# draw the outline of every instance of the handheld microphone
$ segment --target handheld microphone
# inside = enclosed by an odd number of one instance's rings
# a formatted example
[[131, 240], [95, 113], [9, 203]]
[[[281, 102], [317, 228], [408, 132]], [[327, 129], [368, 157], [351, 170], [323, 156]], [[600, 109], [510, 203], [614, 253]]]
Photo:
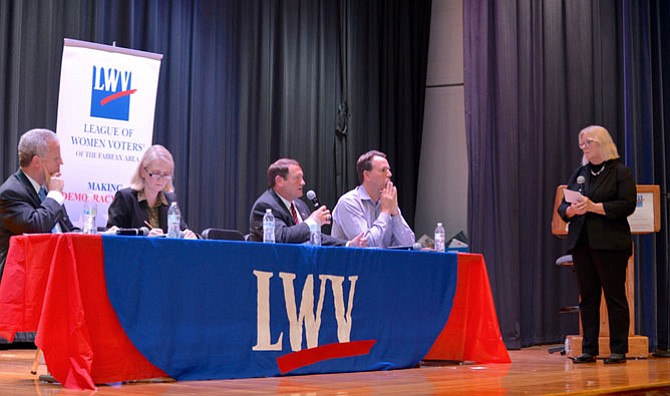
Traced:
[[131, 236], [147, 236], [149, 233], [149, 229], [146, 227], [142, 227], [138, 228], [123, 228], [119, 229], [116, 231], [116, 235]]
[[578, 185], [579, 191], [582, 194], [584, 194], [584, 191], [585, 177], [581, 175], [579, 175], [576, 180]]
[[309, 190], [306, 194], [306, 196], [313, 204], [315, 208], [319, 208], [321, 206], [316, 196], [316, 194], [313, 190]]

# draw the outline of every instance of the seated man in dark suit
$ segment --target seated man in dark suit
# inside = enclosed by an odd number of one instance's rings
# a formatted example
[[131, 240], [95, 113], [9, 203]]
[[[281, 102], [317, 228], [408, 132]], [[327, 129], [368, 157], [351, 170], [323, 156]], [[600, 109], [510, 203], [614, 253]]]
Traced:
[[[276, 161], [268, 168], [268, 176], [269, 188], [257, 199], [252, 208], [250, 216], [250, 241], [263, 241], [263, 219], [266, 209], [270, 208], [275, 218], [275, 238], [278, 243], [304, 243], [310, 239], [310, 223], [316, 223], [319, 227], [325, 224], [329, 224], [332, 218], [329, 210], [323, 205], [310, 214], [308, 206], [299, 198], [303, 195], [303, 187], [305, 183], [301, 166], [296, 160], [284, 158]], [[327, 235], [322, 236], [323, 245], [367, 246], [362, 233], [349, 241], [337, 239]]]
[[12, 235], [20, 235], [26, 233], [70, 232], [74, 229], [65, 209], [63, 191], [64, 183], [60, 171], [60, 167], [63, 163], [60, 153], [60, 145], [57, 135], [52, 131], [45, 129], [32, 129], [22, 135], [18, 145], [18, 152], [20, 169], [8, 178], [0, 188], [0, 281], [3, 273], [9, 245], [9, 240]]

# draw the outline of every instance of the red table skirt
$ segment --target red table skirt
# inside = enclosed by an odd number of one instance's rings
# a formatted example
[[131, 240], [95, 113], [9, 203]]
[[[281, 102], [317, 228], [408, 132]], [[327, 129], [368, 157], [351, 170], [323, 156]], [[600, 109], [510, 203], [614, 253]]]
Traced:
[[[164, 372], [153, 365], [136, 349], [125, 334], [109, 301], [106, 290], [101, 236], [92, 235], [68, 234], [40, 234], [12, 238], [0, 292], [0, 336], [12, 341], [16, 332], [37, 331], [36, 344], [43, 352], [51, 374], [67, 388], [94, 389], [96, 384], [167, 376]], [[509, 356], [502, 341], [483, 256], [475, 254], [459, 254], [457, 290], [449, 320], [425, 359], [471, 361], [482, 363], [510, 363]]]
[[100, 236], [92, 235], [61, 234], [57, 236], [49, 234], [13, 237], [2, 282], [0, 286], [0, 336], [12, 340], [16, 331], [37, 331], [36, 344], [43, 352], [50, 373], [67, 388], [94, 389], [94, 384], [167, 376], [164, 372], [156, 367], [137, 351], [125, 334], [107, 297], [103, 266], [102, 240]]

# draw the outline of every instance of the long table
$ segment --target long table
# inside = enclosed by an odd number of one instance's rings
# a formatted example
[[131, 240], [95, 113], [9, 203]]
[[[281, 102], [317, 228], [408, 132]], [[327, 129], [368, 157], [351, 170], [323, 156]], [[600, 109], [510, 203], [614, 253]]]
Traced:
[[202, 241], [72, 234], [13, 236], [0, 289], [0, 336], [12, 340], [16, 332], [37, 331], [35, 342], [42, 350], [51, 374], [67, 388], [95, 389], [95, 384], [169, 376], [179, 380], [200, 380], [411, 368], [423, 360], [453, 360], [483, 363], [510, 363], [509, 356], [502, 342], [483, 257], [476, 254], [463, 254], [219, 241]]

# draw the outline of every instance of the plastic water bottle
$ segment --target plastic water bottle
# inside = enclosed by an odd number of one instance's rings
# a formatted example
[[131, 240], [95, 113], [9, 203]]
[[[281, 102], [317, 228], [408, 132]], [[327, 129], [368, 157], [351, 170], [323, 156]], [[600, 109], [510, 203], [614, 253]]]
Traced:
[[309, 244], [315, 246], [321, 246], [321, 232], [320, 227], [317, 223], [313, 223], [311, 224], [310, 225], [310, 240]]
[[434, 234], [434, 245], [435, 251], [442, 252], [446, 251], [445, 250], [445, 230], [441, 222], [438, 222]]
[[275, 219], [271, 209], [268, 208], [263, 218], [263, 243], [275, 243]]
[[173, 201], [170, 205], [167, 216], [168, 220], [168, 229], [167, 238], [181, 238], [181, 228], [180, 230], [181, 222], [181, 215], [180, 210], [176, 201]]
[[93, 234], [97, 233], [96, 217], [97, 213], [97, 204], [95, 198], [93, 194], [87, 194], [86, 202], [85, 200], [82, 213], [83, 215], [83, 233], [88, 234]]

